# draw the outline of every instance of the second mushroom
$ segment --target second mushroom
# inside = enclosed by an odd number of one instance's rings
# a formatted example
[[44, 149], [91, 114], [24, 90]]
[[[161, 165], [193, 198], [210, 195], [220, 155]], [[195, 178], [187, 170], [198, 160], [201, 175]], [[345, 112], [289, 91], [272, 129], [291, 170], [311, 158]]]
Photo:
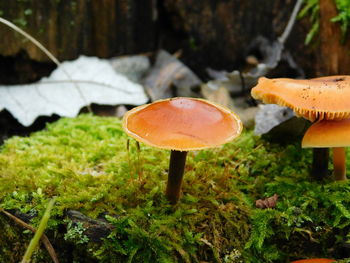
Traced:
[[[349, 105], [350, 95], [350, 76], [328, 76], [319, 78], [300, 80], [302, 79], [287, 79], [289, 78], [274, 79], [260, 78], [258, 84], [252, 89], [251, 93], [254, 98], [262, 100], [265, 103], [271, 103], [289, 107], [294, 111], [297, 116], [310, 120], [312, 122], [325, 120], [334, 121], [338, 121], [350, 118], [350, 109]], [[313, 161], [311, 172], [312, 177], [319, 179], [324, 178], [328, 173], [328, 148], [333, 146], [327, 146], [325, 143], [323, 148], [320, 143], [314, 150]], [[345, 156], [341, 149], [334, 149], [335, 156]], [[334, 159], [338, 160], [339, 158]]]
[[345, 147], [350, 146], [350, 119], [343, 120], [337, 121], [328, 120], [324, 120], [317, 122], [310, 127], [306, 132], [303, 138], [302, 143], [302, 148], [332, 148], [333, 154], [334, 178], [339, 181], [342, 180], [346, 180], [346, 162]]

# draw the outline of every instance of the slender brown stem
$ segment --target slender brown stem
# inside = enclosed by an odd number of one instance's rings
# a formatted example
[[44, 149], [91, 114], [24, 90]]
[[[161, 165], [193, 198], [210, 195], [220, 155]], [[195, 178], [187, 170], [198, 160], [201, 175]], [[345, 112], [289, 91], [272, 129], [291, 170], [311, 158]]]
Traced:
[[334, 174], [335, 180], [339, 181], [341, 180], [345, 180], [347, 179], [346, 174], [346, 165], [345, 148], [343, 147], [335, 147], [337, 148], [332, 148], [333, 152], [333, 158], [334, 170]]
[[327, 177], [328, 173], [329, 150], [328, 148], [327, 148], [313, 148], [313, 159], [312, 164], [311, 177], [317, 180], [321, 180], [326, 177]]
[[166, 192], [166, 195], [168, 199], [172, 204], [176, 204], [179, 199], [182, 181], [186, 160], [187, 153], [185, 150], [184, 152], [172, 150], [171, 153], [169, 168], [168, 180]]

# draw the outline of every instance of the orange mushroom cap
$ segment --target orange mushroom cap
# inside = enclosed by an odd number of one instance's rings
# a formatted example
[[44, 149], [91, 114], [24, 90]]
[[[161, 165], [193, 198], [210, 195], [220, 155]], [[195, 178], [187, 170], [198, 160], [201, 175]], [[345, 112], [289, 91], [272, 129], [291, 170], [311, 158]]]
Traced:
[[309, 259], [299, 260], [291, 262], [292, 263], [325, 263], [336, 262], [335, 260], [329, 259], [320, 258], [317, 258], [313, 259]]
[[311, 147], [314, 148], [324, 148], [345, 147], [350, 146], [350, 119], [344, 119], [346, 120], [333, 121], [329, 120], [325, 120], [319, 121], [310, 126], [304, 135], [302, 142], [302, 147], [305, 148]]
[[258, 84], [252, 89], [251, 93], [254, 98], [262, 100], [265, 103], [270, 103], [290, 107], [297, 115], [313, 121], [317, 119], [339, 120], [340, 119], [350, 118], [350, 76], [330, 76], [305, 80], [284, 78], [274, 79], [260, 78]]
[[180, 97], [161, 100], [148, 104], [137, 107], [127, 112], [123, 119], [123, 128], [127, 134], [139, 141], [152, 146], [160, 148], [181, 151], [197, 150], [219, 146], [232, 140], [238, 136], [242, 130], [242, 124], [238, 116], [231, 111], [223, 107], [208, 101], [202, 99], [188, 98], [182, 98]]

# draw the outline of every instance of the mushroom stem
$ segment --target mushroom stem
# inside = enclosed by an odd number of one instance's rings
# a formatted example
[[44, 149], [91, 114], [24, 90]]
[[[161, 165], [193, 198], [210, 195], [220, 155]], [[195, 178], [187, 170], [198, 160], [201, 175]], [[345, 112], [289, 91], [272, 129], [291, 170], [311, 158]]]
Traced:
[[313, 148], [313, 156], [311, 174], [312, 178], [316, 179], [317, 180], [321, 180], [327, 176], [328, 174], [328, 169], [329, 153], [329, 149], [327, 148]]
[[186, 161], [187, 152], [185, 151], [180, 151], [172, 150], [171, 153], [169, 168], [168, 180], [166, 192], [166, 195], [171, 204], [176, 204], [179, 199], [183, 175], [184, 173], [184, 169]]
[[339, 181], [348, 179], [347, 178], [346, 175], [346, 165], [345, 148], [343, 147], [334, 147], [336, 148], [332, 148], [333, 152], [333, 158], [334, 170], [334, 174], [335, 180]]

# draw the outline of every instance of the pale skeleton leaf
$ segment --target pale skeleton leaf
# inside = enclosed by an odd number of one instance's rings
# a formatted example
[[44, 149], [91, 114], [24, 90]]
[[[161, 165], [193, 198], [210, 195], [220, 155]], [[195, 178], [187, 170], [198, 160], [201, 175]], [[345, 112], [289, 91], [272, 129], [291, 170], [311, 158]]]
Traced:
[[7, 109], [22, 125], [27, 126], [31, 125], [39, 116], [49, 116], [56, 113], [60, 116], [73, 117], [77, 115], [82, 107], [86, 106], [92, 103], [104, 105], [114, 105], [123, 104], [138, 105], [146, 103], [148, 99], [144, 91], [142, 86], [129, 80], [124, 76], [116, 72], [108, 61], [92, 57], [81, 56], [77, 60], [73, 61], [64, 62], [47, 78], [43, 78], [39, 82], [31, 84], [10, 86], [0, 86], [0, 110]]

